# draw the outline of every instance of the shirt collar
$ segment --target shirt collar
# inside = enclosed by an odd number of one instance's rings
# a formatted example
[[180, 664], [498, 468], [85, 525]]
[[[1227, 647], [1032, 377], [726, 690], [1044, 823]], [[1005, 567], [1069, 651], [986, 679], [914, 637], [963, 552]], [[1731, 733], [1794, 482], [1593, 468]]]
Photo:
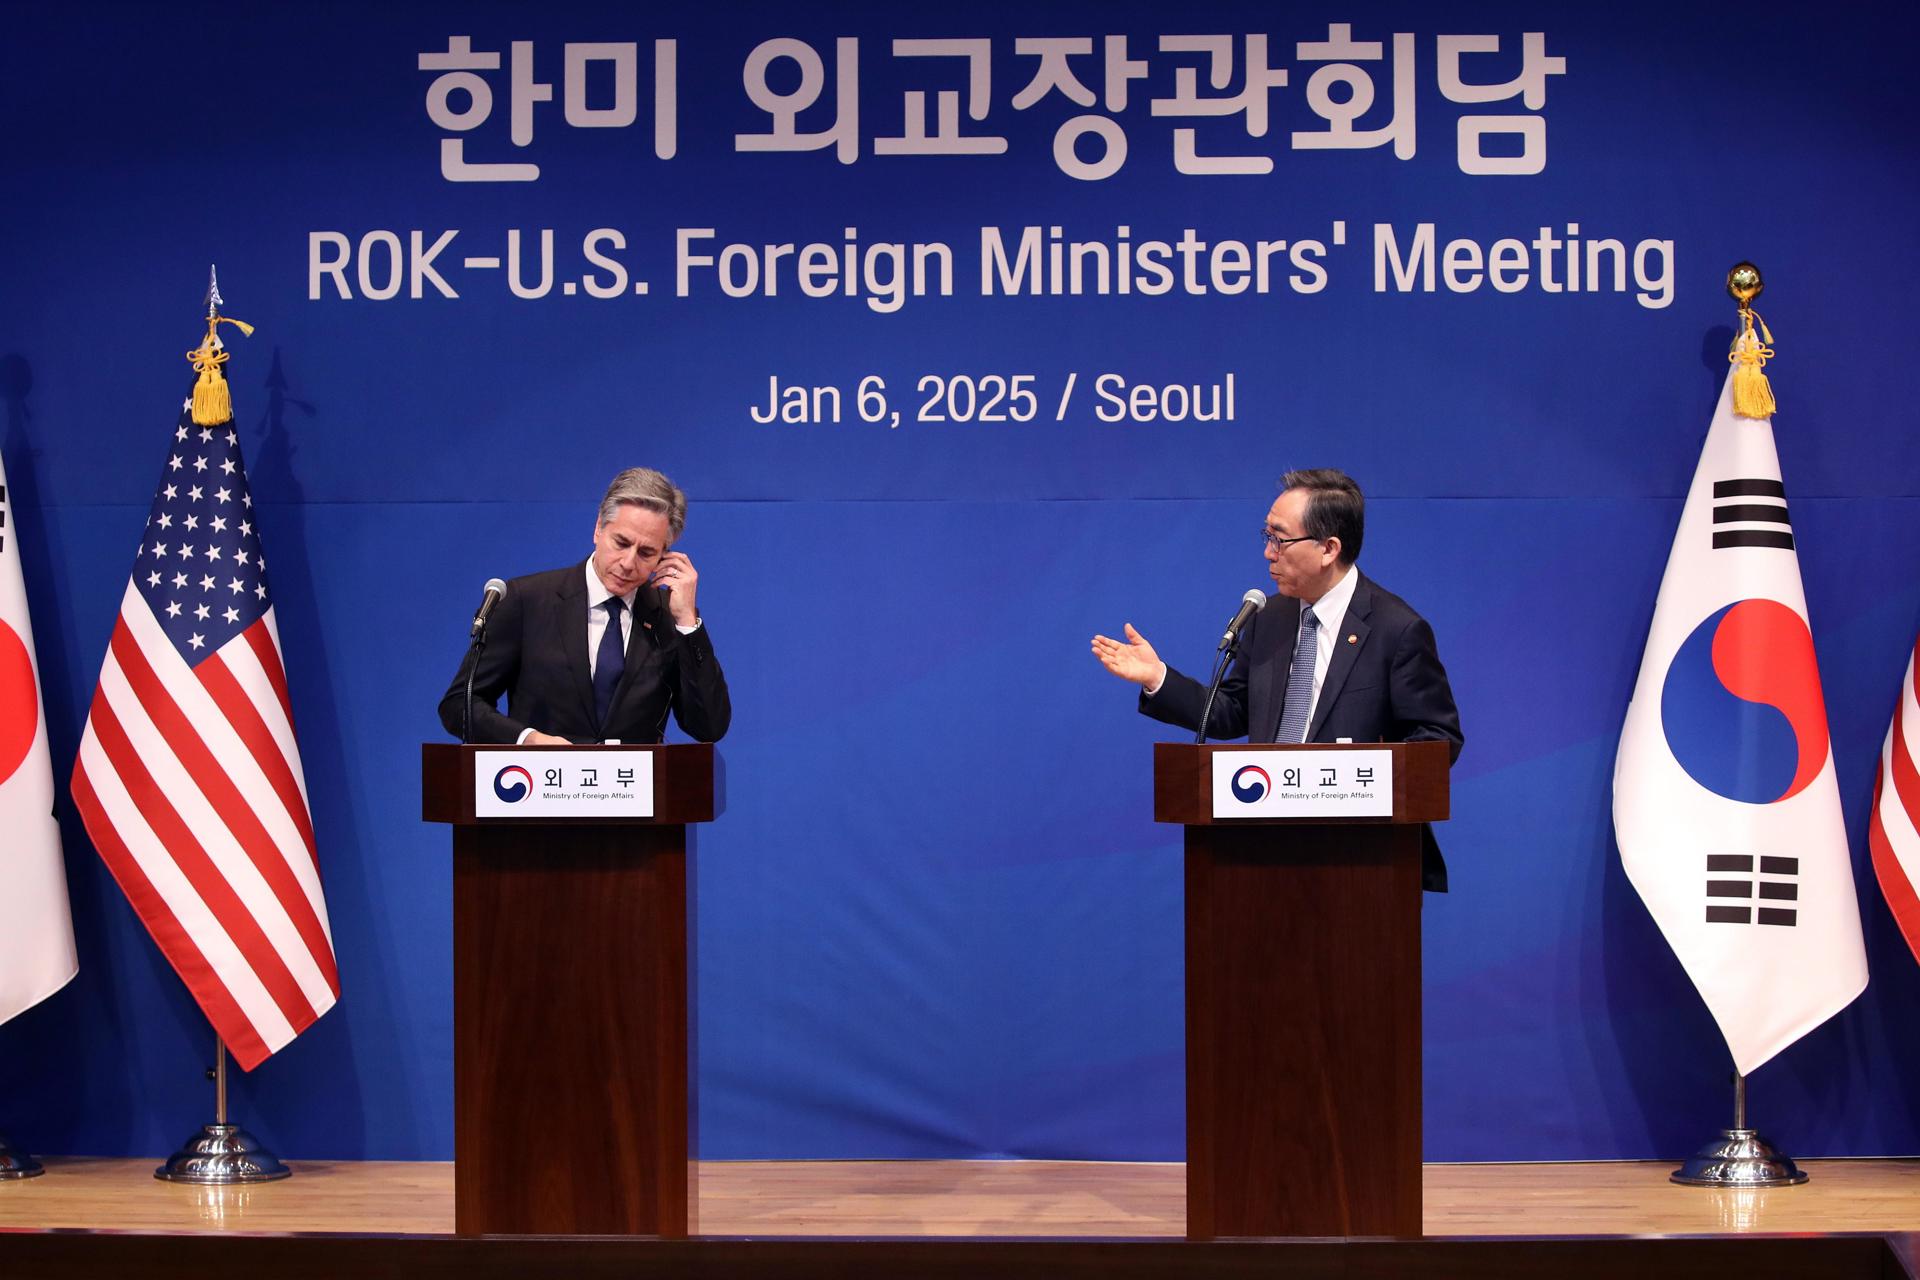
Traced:
[[[606, 600], [614, 595], [603, 584], [594, 568], [592, 558], [589, 557], [584, 566], [589, 610], [602, 608]], [[631, 612], [638, 590], [637, 586], [634, 591], [620, 597], [627, 610]]]
[[1341, 626], [1356, 589], [1359, 575], [1356, 566], [1349, 565], [1339, 581], [1311, 606], [1319, 627], [1328, 634], [1338, 630]]

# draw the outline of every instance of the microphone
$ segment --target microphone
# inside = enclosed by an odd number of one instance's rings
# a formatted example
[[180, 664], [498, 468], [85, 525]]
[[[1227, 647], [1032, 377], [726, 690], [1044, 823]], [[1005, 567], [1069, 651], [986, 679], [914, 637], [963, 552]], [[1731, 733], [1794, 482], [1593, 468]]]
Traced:
[[483, 599], [475, 613], [470, 633], [470, 639], [479, 639], [492, 613], [506, 593], [507, 587], [504, 581], [496, 577], [488, 580], [485, 585]]
[[1254, 588], [1245, 593], [1239, 609], [1227, 627], [1216, 651], [1224, 651], [1237, 646], [1241, 631], [1265, 605], [1268, 596]]
[[471, 742], [471, 731], [474, 684], [482, 650], [486, 640], [485, 628], [490, 616], [506, 593], [508, 585], [496, 576], [485, 583], [483, 598], [475, 614], [470, 632], [470, 652], [466, 667], [464, 691], [464, 717], [462, 743]]
[[1217, 649], [1220, 654], [1206, 696], [1195, 740], [1196, 744], [1203, 744], [1207, 741], [1211, 711], [1230, 664], [1234, 658], [1242, 630], [1265, 605], [1267, 596], [1255, 588], [1246, 592], [1238, 610], [1225, 631]]

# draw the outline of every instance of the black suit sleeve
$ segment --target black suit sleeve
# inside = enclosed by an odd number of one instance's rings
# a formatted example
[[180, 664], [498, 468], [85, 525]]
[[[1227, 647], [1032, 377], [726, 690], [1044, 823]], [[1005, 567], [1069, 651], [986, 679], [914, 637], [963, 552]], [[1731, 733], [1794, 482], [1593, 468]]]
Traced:
[[[489, 622], [486, 644], [473, 679], [472, 731], [465, 740], [478, 744], [514, 744], [528, 727], [497, 710], [495, 705], [500, 696], [513, 687], [519, 673], [524, 625], [522, 593], [510, 590], [501, 600]], [[439, 716], [445, 730], [456, 737], [462, 736], [465, 712], [465, 686], [472, 655], [470, 650], [439, 705]]]
[[681, 635], [668, 624], [677, 641], [671, 667], [673, 715], [680, 728], [696, 741], [715, 742], [724, 736], [730, 726], [731, 716], [730, 696], [722, 669], [713, 648], [706, 622], [690, 634]]
[[[1256, 617], [1245, 630], [1240, 651], [1219, 690], [1209, 716], [1208, 737], [1217, 740], [1230, 740], [1246, 736], [1248, 731], [1248, 664], [1246, 655], [1252, 651], [1254, 632], [1258, 621]], [[1169, 666], [1165, 681], [1158, 691], [1149, 697], [1143, 689], [1139, 697], [1138, 709], [1149, 718], [1197, 732], [1206, 700], [1206, 686]]]
[[1391, 711], [1396, 729], [1389, 740], [1410, 741], [1439, 740], [1449, 743], [1450, 761], [1457, 760], [1464, 743], [1458, 712], [1445, 669], [1441, 664], [1433, 631], [1425, 620], [1416, 616], [1401, 634], [1392, 658], [1389, 676]]

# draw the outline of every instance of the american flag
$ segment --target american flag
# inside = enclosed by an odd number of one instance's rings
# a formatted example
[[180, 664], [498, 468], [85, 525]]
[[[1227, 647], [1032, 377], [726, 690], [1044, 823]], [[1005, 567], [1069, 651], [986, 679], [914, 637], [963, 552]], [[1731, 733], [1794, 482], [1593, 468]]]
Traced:
[[304, 781], [253, 504], [232, 422], [208, 428], [192, 422], [189, 400], [175, 431], [92, 703], [72, 777], [72, 793], [90, 838], [153, 937], [241, 1066], [249, 1070], [285, 1045], [335, 1003], [339, 984]]
[[1920, 684], [1916, 684], [1916, 664], [1920, 664], [1920, 643], [1916, 643], [1902, 685], [1877, 774], [1869, 835], [1873, 865], [1887, 903], [1916, 959], [1920, 959], [1920, 866], [1920, 772], [1916, 772], [1916, 758], [1920, 758]]

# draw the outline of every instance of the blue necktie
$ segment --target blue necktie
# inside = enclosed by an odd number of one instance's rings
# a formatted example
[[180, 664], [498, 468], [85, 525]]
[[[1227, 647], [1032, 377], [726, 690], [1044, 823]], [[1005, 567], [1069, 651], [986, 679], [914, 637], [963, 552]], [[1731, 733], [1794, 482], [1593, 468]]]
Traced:
[[615, 689], [624, 671], [624, 642], [620, 620], [625, 605], [619, 597], [611, 597], [603, 603], [609, 618], [599, 646], [593, 677], [597, 722], [604, 730]]
[[1279, 743], [1300, 743], [1305, 741], [1313, 693], [1313, 680], [1317, 658], [1317, 636], [1318, 622], [1310, 606], [1302, 606], [1298, 636], [1284, 697], [1283, 712], [1275, 741]]

